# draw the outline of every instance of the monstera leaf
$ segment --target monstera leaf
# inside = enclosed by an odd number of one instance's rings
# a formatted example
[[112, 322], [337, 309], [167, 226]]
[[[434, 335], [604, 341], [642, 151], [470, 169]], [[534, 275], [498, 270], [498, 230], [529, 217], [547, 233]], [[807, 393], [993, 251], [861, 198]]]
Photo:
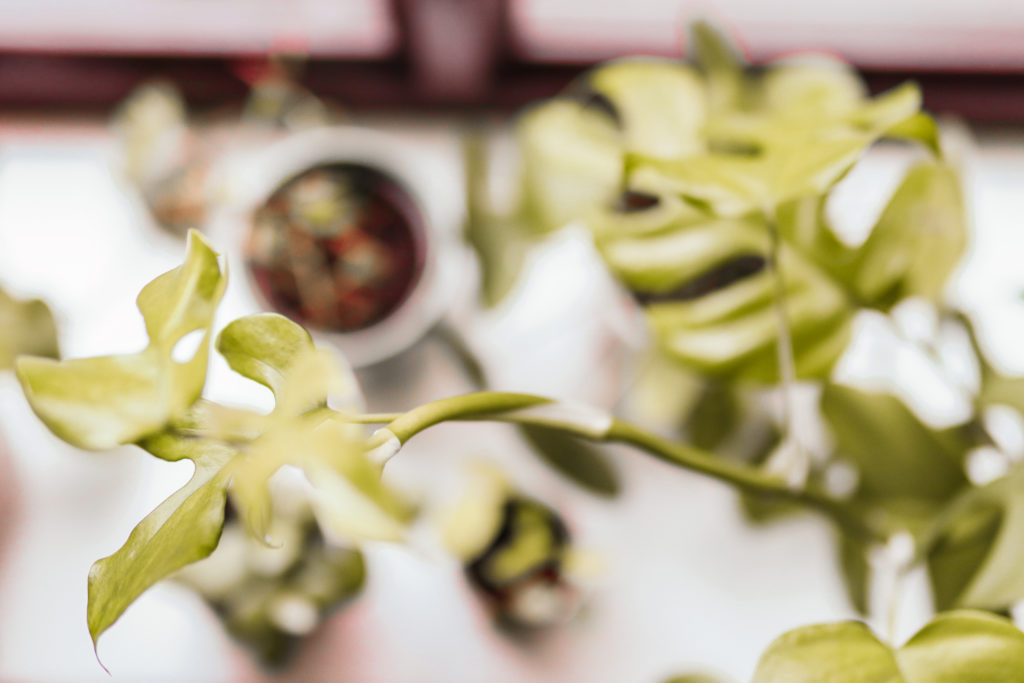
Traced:
[[[249, 315], [230, 324], [218, 335], [217, 348], [234, 371], [271, 389], [276, 405], [270, 414], [225, 407], [199, 398], [204, 383], [211, 321], [226, 282], [214, 252], [196, 232], [191, 233], [186, 264], [157, 278], [145, 287], [137, 299], [151, 342], [141, 354], [56, 362], [26, 357], [18, 361], [18, 375], [36, 413], [60, 436], [73, 444], [100, 449], [135, 442], [155, 456], [170, 461], [191, 460], [196, 470], [188, 483], [147, 515], [117, 552], [95, 563], [89, 575], [88, 624], [94, 643], [141, 593], [161, 579], [209, 555], [219, 542], [229, 495], [244, 527], [259, 541], [267, 544], [274, 515], [268, 480], [285, 465], [298, 467], [314, 485], [314, 510], [326, 531], [344, 537], [398, 539], [412, 511], [380, 478], [380, 468], [367, 460], [364, 430], [327, 406], [328, 394], [350, 396], [356, 391], [352, 376], [329, 354], [315, 348], [307, 331], [282, 316], [270, 314]], [[198, 331], [203, 335], [199, 351], [182, 363], [171, 357], [175, 347], [185, 335]]]
[[[21, 357], [16, 364], [17, 373], [32, 408], [54, 433], [70, 443], [87, 449], [104, 449], [135, 441], [161, 430], [167, 422], [193, 404], [201, 393], [205, 380], [210, 330], [214, 312], [224, 290], [226, 279], [217, 262], [217, 256], [197, 231], [189, 235], [186, 263], [153, 280], [140, 293], [137, 302], [151, 340], [145, 350], [135, 354], [57, 361], [33, 357]], [[187, 334], [200, 331], [202, 338], [194, 357], [181, 363], [171, 357], [177, 345]]]
[[912, 83], [871, 99], [852, 68], [834, 60], [775, 63], [758, 74], [748, 71], [726, 42], [703, 25], [694, 29], [701, 72], [681, 63], [649, 59], [621, 60], [597, 67], [565, 96], [534, 108], [520, 123], [520, 146], [524, 163], [524, 192], [536, 224], [545, 230], [585, 217], [606, 264], [638, 298], [661, 349], [689, 366], [716, 377], [773, 381], [778, 378], [777, 361], [781, 317], [789, 329], [799, 378], [824, 378], [848, 342], [852, 315], [861, 306], [887, 308], [901, 297], [916, 295], [938, 298], [965, 245], [965, 223], [956, 172], [942, 161], [924, 161], [907, 174], [866, 243], [856, 250], [841, 244], [823, 217], [828, 193], [870, 145], [884, 136], [911, 138], [938, 154], [935, 123], [920, 111], [920, 93]]
[[308, 334], [292, 321], [275, 314], [260, 314], [238, 319], [223, 330], [216, 345], [234, 370], [273, 389], [277, 405], [268, 415], [202, 402], [159, 434], [144, 439], [140, 445], [155, 456], [169, 460], [190, 459], [197, 469], [191, 481], [141, 522], [118, 552], [95, 563], [89, 577], [89, 627], [95, 641], [145, 589], [190, 563], [208, 556], [217, 545], [223, 522], [225, 499], [229, 494], [247, 531], [255, 538], [266, 543], [274, 516], [268, 479], [286, 464], [300, 468], [315, 486], [314, 507], [323, 525], [335, 534], [363, 538], [398, 539], [412, 510], [380, 480], [380, 470], [368, 461], [363, 450], [364, 435], [360, 427], [325, 409], [328, 392], [344, 380], [331, 356], [315, 349]]
[[1008, 620], [984, 612], [956, 611], [939, 615], [901, 647], [894, 648], [882, 642], [862, 623], [845, 622], [800, 628], [785, 634], [774, 641], [761, 658], [752, 683], [944, 683], [1009, 683], [1019, 681], [1024, 667], [1024, 634]]
[[[766, 221], [755, 216], [739, 218], [705, 218], [694, 221], [675, 215], [655, 233], [602, 238], [597, 244], [606, 262], [642, 306], [660, 345], [668, 354], [705, 373], [720, 376], [739, 376], [767, 381], [776, 380], [777, 297], [783, 296], [800, 377], [824, 376], [847, 343], [852, 307], [846, 292], [824, 269], [795, 248], [783, 244], [777, 257], [784, 271], [781, 293], [771, 262], [771, 238]], [[598, 221], [598, 234], [611, 235], [613, 218]]]
[[25, 301], [15, 300], [0, 288], [0, 357], [0, 370], [12, 367], [15, 357], [24, 354], [55, 358], [59, 356], [56, 328], [52, 312], [44, 302], [37, 299]]
[[742, 112], [716, 118], [705, 130], [710, 151], [704, 154], [667, 160], [646, 155], [631, 155], [631, 168], [650, 168], [660, 176], [665, 188], [710, 208], [718, 216], [732, 216], [774, 208], [790, 200], [826, 193], [853, 165], [868, 146], [919, 113], [921, 95], [915, 85], [907, 84], [877, 98], [842, 105], [827, 97], [810, 97], [799, 92], [781, 97], [784, 102], [791, 98], [797, 100], [793, 107], [772, 107], [767, 114]]
[[599, 251], [608, 266], [642, 306], [661, 349], [688, 365], [713, 376], [773, 380], [780, 300], [792, 338], [798, 377], [825, 377], [847, 344], [851, 316], [863, 306], [886, 309], [904, 296], [919, 295], [939, 299], [945, 282], [964, 251], [966, 237], [964, 213], [956, 173], [943, 162], [930, 161], [914, 166], [893, 195], [866, 242], [856, 250], [842, 244], [824, 220], [824, 197], [812, 196], [780, 204], [771, 221], [755, 212], [725, 219], [698, 208], [664, 187], [650, 169], [639, 169], [632, 175], [631, 188], [615, 206], [592, 211], [589, 221]]

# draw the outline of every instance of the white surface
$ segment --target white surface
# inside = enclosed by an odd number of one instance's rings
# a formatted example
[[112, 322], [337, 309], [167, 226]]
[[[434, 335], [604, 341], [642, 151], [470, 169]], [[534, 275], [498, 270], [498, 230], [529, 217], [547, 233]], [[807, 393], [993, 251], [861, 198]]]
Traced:
[[[563, 482], [523, 450], [507, 427], [479, 424], [442, 425], [416, 438], [388, 465], [388, 476], [399, 485], [443, 491], [468, 460], [483, 454], [506, 466], [518, 484], [564, 511], [580, 546], [603, 557], [604, 571], [592, 580], [590, 605], [580, 620], [529, 647], [504, 638], [490, 628], [480, 604], [469, 594], [457, 565], [438, 551], [426, 527], [408, 548], [375, 546], [369, 550], [370, 582], [365, 595], [313, 637], [284, 680], [390, 683], [575, 681], [621, 683], [656, 681], [690, 666], [719, 671], [745, 681], [766, 644], [789, 627], [852, 616], [842, 594], [827, 528], [809, 516], [754, 530], [743, 523], [732, 493], [726, 487], [622, 450], [625, 496], [612, 502], [594, 499]], [[57, 440], [34, 418], [9, 375], [0, 381], [0, 426], [13, 460], [15, 480], [0, 482], [0, 496], [17, 489], [13, 533], [0, 557], [0, 681], [108, 681], [92, 654], [85, 623], [86, 577], [90, 562], [115, 550], [135, 522], [188, 477], [188, 465], [162, 463], [133, 448], [99, 454], [81, 453]], [[57, 312], [65, 355], [75, 356], [134, 350], [145, 340], [133, 296], [146, 281], [181, 261], [182, 243], [156, 230], [110, 174], [106, 139], [95, 136], [6, 141], [0, 149], [0, 282], [16, 294], [44, 296]], [[601, 363], [601, 309], [585, 295], [607, 291], [587, 284], [587, 250], [570, 244], [537, 258], [536, 273], [504, 316], [479, 319], [476, 338], [493, 351], [507, 383], [544, 391], [562, 386], [566, 395], [606, 404], [619, 369]], [[1019, 345], [1024, 317], [1016, 293], [1024, 288], [1024, 273], [1015, 260], [1024, 249], [1019, 217], [1024, 216], [1024, 137], [987, 138], [969, 168], [968, 182], [977, 231], [956, 295], [980, 317], [1003, 364], [1024, 371]], [[103, 639], [100, 650], [116, 681], [247, 681], [264, 679], [195, 599], [175, 586], [161, 586], [145, 595]], [[413, 378], [378, 372], [370, 393], [371, 409], [402, 407], [467, 388], [440, 349], [426, 344], [396, 366], [417, 369]], [[209, 386], [216, 397], [253, 401], [250, 386], [215, 363]], [[892, 380], [901, 360], [869, 351], [859, 362]], [[218, 325], [248, 311], [244, 295], [228, 293]], [[450, 135], [442, 127], [410, 138], [429, 144]], [[912, 631], [919, 615], [911, 610], [899, 630]], [[230, 263], [239, 284], [241, 263]]]

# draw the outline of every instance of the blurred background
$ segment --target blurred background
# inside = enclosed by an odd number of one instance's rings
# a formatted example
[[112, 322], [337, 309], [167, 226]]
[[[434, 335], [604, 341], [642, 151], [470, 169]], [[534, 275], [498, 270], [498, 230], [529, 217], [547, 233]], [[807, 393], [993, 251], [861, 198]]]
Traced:
[[[1023, 373], [1020, 253], [1024, 253], [1024, 4], [1010, 0], [861, 0], [857, 3], [643, 0], [626, 3], [555, 0], [0, 0], [0, 285], [16, 298], [42, 298], [54, 311], [63, 356], [76, 357], [137, 350], [147, 339], [133, 297], [146, 282], [182, 261], [185, 227], [202, 228], [227, 260], [233, 276], [217, 324], [257, 310], [288, 309], [260, 273], [253, 217], [297, 173], [342, 161], [364, 176], [374, 168], [385, 175], [360, 187], [367, 196], [401, 196], [404, 225], [422, 260], [398, 304], [351, 326], [332, 320], [315, 337], [353, 360], [370, 410], [399, 410], [481, 385], [549, 394], [619, 411], [625, 410], [646, 337], [633, 306], [607, 273], [582, 230], [567, 229], [531, 252], [508, 297], [494, 308], [479, 304], [480, 270], [462, 235], [467, 203], [466, 131], [486, 141], [489, 194], [507, 203], [517, 170], [509, 129], [519, 107], [556, 93], [599, 60], [634, 54], [685, 55], [688, 21], [707, 17], [738, 39], [753, 63], [811, 49], [841, 56], [860, 69], [873, 93], [912, 78], [963, 151], [972, 245], [956, 279], [954, 299], [976, 314], [994, 355], [1009, 369]], [[439, 550], [433, 524], [421, 523], [408, 546], [373, 545], [365, 550], [369, 578], [361, 596], [331, 615], [281, 670], [265, 671], [227, 634], [197, 596], [177, 584], [159, 585], [133, 606], [99, 645], [104, 662], [120, 681], [660, 681], [688, 670], [747, 681], [764, 646], [789, 627], [854, 615], [842, 591], [827, 527], [818, 519], [795, 517], [755, 530], [725, 487], [621, 450], [613, 453], [619, 496], [590, 495], [541, 462], [513, 430], [499, 425], [446, 425], [417, 438], [388, 468], [388, 477], [434, 504], [457, 495], [467, 464], [481, 457], [499, 464], [516, 486], [557, 509], [589, 561], [579, 580], [585, 598], [571, 621], [524, 638], [503, 632], [465, 581], [459, 561]], [[162, 463], [133, 448], [87, 455], [59, 441], [34, 418], [10, 372], [0, 375], [0, 681], [103, 681], [85, 625], [86, 579], [91, 562], [115, 550], [140, 518], [190, 476], [187, 465]], [[955, 422], [965, 410], [954, 394], [936, 390], [910, 356], [880, 352], [869, 340], [852, 348], [842, 370], [901, 387], [925, 387], [907, 400], [935, 425]], [[874, 149], [843, 195], [853, 222], [870, 226], [908, 160], [898, 149]], [[222, 401], [269, 407], [220, 362], [211, 366], [210, 392]]]

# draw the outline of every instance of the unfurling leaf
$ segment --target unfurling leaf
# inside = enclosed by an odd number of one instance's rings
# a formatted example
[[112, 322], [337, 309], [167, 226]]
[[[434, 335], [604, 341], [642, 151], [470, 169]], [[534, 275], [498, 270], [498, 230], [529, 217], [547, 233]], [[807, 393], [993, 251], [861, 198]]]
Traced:
[[863, 623], [845, 622], [799, 628], [778, 638], [761, 657], [752, 683], [937, 683], [1017, 683], [1024, 668], [1024, 634], [1008, 620], [984, 612], [958, 611], [938, 615], [899, 649], [883, 644]]
[[[217, 256], [198, 232], [189, 234], [188, 254], [183, 265], [159, 277], [144, 288], [137, 301], [151, 339], [147, 348], [136, 354], [58, 361], [24, 356], [17, 361], [17, 374], [32, 408], [54, 433], [75, 446], [91, 449], [104, 449], [135, 441], [158, 432], [171, 420], [191, 406], [199, 396], [205, 381], [210, 327], [215, 309], [224, 291], [226, 279], [217, 262]], [[197, 331], [203, 334], [198, 350], [190, 360], [180, 362], [171, 357], [176, 345], [188, 334]]]

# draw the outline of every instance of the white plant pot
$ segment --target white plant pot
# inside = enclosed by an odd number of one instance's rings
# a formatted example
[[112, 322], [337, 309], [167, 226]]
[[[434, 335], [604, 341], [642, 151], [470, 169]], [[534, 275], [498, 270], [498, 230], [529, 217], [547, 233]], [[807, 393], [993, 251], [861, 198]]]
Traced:
[[[330, 127], [297, 134], [252, 154], [238, 155], [222, 171], [229, 180], [226, 188], [233, 210], [227, 220], [214, 220], [210, 232], [216, 241], [244, 259], [255, 213], [278, 188], [309, 169], [332, 165], [353, 165], [375, 170], [407, 193], [419, 214], [419, 225], [412, 227], [421, 270], [396, 308], [371, 325], [347, 333], [320, 328], [301, 320], [318, 341], [325, 341], [339, 348], [353, 366], [362, 367], [388, 359], [414, 344], [438, 321], [450, 305], [468, 266], [466, 250], [460, 247], [458, 236], [463, 211], [458, 193], [452, 191], [459, 181], [444, 161], [408, 141], [370, 129], [354, 127]], [[260, 290], [248, 266], [245, 277], [235, 279], [245, 284], [242, 296], [249, 308], [276, 310]]]

